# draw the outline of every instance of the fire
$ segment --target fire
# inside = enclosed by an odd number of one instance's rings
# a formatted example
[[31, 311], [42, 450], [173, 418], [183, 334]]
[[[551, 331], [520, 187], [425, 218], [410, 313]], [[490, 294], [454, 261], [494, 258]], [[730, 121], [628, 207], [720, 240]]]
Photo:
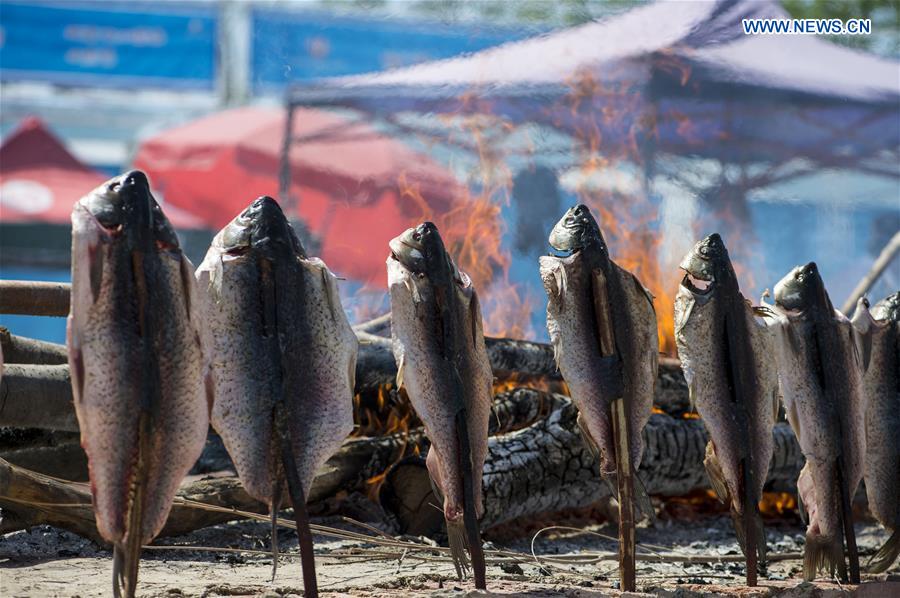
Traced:
[[463, 128], [475, 145], [480, 163], [480, 192], [467, 191], [465, 195], [457, 198], [449, 210], [439, 212], [433, 209], [420, 192], [418, 187], [409, 183], [404, 175], [399, 176], [398, 185], [402, 197], [409, 202], [409, 212], [413, 215], [410, 225], [429, 219], [438, 226], [448, 251], [460, 269], [470, 277], [480, 299], [485, 335], [526, 338], [532, 335], [530, 319], [534, 307], [530, 298], [524, 295], [520, 288], [509, 281], [510, 252], [501, 245], [506, 226], [500, 211], [508, 201], [511, 176], [503, 161], [492, 150], [485, 131], [488, 127], [497, 126], [503, 131], [509, 131], [509, 126], [501, 121], [497, 123], [483, 115], [464, 119]]
[[763, 492], [762, 498], [758, 506], [762, 515], [783, 515], [790, 512], [794, 512], [797, 507], [797, 502], [794, 494], [783, 492]]

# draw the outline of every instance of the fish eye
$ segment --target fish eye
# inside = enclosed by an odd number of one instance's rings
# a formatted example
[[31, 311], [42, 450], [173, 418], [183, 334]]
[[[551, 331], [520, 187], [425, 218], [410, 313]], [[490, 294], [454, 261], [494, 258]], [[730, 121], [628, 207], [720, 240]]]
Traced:
[[118, 190], [121, 186], [121, 183], [118, 179], [110, 184], [109, 189], [112, 193]]
[[417, 232], [414, 232], [412, 236], [415, 241], [417, 241], [421, 240], [421, 234]]

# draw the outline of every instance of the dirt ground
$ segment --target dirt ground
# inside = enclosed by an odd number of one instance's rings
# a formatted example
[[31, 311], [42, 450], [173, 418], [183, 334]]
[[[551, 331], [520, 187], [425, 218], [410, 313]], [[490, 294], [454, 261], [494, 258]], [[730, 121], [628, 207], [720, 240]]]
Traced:
[[[419, 559], [413, 551], [400, 558], [381, 556], [387, 551], [369, 542], [315, 536], [319, 592], [326, 596], [352, 596], [357, 597], [503, 595], [539, 597], [564, 596], [619, 596], [615, 561], [576, 565], [539, 563], [531, 557], [532, 528], [514, 533], [508, 530], [486, 535], [490, 547], [521, 553], [521, 561], [488, 565], [488, 595], [474, 591], [471, 581], [459, 582], [449, 561], [443, 558]], [[258, 522], [236, 522], [204, 529], [182, 537], [157, 540], [156, 544], [194, 547], [187, 550], [146, 550], [141, 564], [139, 595], [147, 597], [301, 596], [303, 587], [294, 532], [286, 528], [279, 533], [283, 554], [275, 581], [271, 581], [272, 557], [261, 553], [200, 551], [196, 546], [262, 551], [268, 550], [268, 525]], [[0, 537], [0, 595], [7, 597], [95, 597], [111, 595], [111, 552], [69, 533], [44, 526]], [[638, 562], [638, 594], [671, 598], [738, 596], [830, 597], [852, 595], [875, 598], [900, 596], [900, 565], [877, 577], [866, 576], [860, 588], [844, 587], [834, 582], [803, 583], [800, 578], [800, 560], [771, 562], [757, 589], [742, 587], [743, 565], [737, 562], [702, 563]], [[663, 553], [725, 557], [739, 554], [729, 517], [718, 514], [660, 521], [653, 527], [638, 528], [638, 543]], [[538, 536], [534, 553], [546, 556], [615, 551], [615, 543], [595, 535], [558, 529]], [[803, 552], [803, 528], [799, 521], [766, 521], [770, 555]], [[872, 522], [856, 525], [860, 551], [869, 552], [884, 541], [887, 534]], [[587, 526], [591, 532], [616, 536], [614, 524]], [[315, 523], [350, 529], [335, 518], [322, 518]]]

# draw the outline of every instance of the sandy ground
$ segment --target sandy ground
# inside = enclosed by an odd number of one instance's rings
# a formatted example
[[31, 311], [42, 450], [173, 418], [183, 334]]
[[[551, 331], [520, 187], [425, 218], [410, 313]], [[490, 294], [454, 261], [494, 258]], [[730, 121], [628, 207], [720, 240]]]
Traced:
[[[302, 596], [302, 581], [294, 532], [285, 528], [279, 533], [283, 554], [275, 582], [270, 581], [272, 560], [269, 555], [164, 549], [145, 551], [140, 574], [140, 597]], [[95, 597], [111, 595], [111, 553], [73, 534], [44, 526], [0, 537], [0, 595], [8, 597]], [[742, 587], [743, 567], [742, 563], [638, 563], [638, 589], [645, 595], [673, 598], [720, 596], [771, 596], [827, 598], [831, 596], [900, 597], [900, 566], [896, 565], [887, 575], [865, 578], [866, 583], [855, 589], [824, 581], [812, 585], [800, 582], [800, 561], [771, 562], [757, 589]], [[325, 596], [446, 596], [485, 595], [473, 591], [472, 581], [458, 582], [450, 562], [442, 559], [423, 561], [409, 552], [403, 559], [380, 557], [371, 553], [380, 548], [370, 543], [315, 536], [319, 590]], [[539, 565], [530, 557], [532, 530], [521, 530], [516, 538], [507, 531], [492, 535], [490, 546], [530, 555], [521, 562], [488, 566], [489, 594], [524, 596], [619, 596], [615, 562], [581, 565]], [[638, 529], [638, 543], [681, 554], [726, 556], [739, 554], [729, 518], [717, 514], [690, 518], [659, 521], [656, 526]], [[265, 551], [269, 540], [266, 523], [238, 522], [208, 528], [183, 537], [157, 540], [157, 544], [191, 547], [225, 547]], [[615, 543], [595, 535], [568, 531], [557, 531], [541, 535], [534, 544], [538, 556], [615, 550]], [[803, 527], [794, 520], [766, 521], [770, 554], [802, 551]], [[871, 522], [857, 525], [858, 542], [863, 552], [883, 543], [886, 534]], [[615, 525], [589, 526], [592, 532], [615, 536]], [[335, 518], [316, 520], [320, 524], [347, 528]]]

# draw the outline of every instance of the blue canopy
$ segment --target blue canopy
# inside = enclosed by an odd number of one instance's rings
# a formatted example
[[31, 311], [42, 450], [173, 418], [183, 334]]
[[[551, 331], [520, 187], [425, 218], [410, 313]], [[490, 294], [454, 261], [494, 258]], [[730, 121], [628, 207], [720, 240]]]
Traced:
[[[825, 166], [851, 166], [896, 176], [892, 168], [859, 164], [860, 160], [900, 146], [900, 64], [807, 35], [744, 35], [743, 18], [790, 18], [775, 1], [719, 0], [712, 2], [658, 2], [615, 17], [511, 43], [460, 57], [364, 75], [326, 79], [292, 89], [288, 103], [299, 105], [339, 105], [377, 114], [404, 112], [437, 113], [489, 112], [515, 122], [545, 123], [566, 131], [583, 132], [588, 110], [616, 116], [596, 123], [607, 147], [637, 138], [651, 143], [654, 151], [711, 156], [726, 160], [784, 160], [806, 156]], [[653, 121], [652, 133], [646, 125], [649, 117]]]

